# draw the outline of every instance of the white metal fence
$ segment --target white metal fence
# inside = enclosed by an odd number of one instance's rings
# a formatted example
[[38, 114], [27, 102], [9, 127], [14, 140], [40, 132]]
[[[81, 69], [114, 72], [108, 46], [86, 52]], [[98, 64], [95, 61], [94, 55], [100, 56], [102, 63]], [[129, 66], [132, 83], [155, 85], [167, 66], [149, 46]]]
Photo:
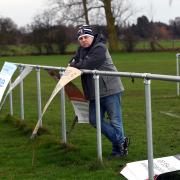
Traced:
[[[146, 112], [146, 120], [147, 142], [148, 164], [149, 180], [153, 180], [154, 175], [153, 160], [153, 151], [152, 128], [152, 121], [151, 98], [151, 80], [173, 81], [178, 83], [177, 90], [177, 95], [179, 95], [179, 81], [180, 83], [179, 69], [177, 68], [177, 76], [167, 75], [153, 74], [147, 73], [143, 73], [121, 72], [112, 72], [93, 70], [82, 70], [83, 73], [88, 74], [93, 74], [94, 79], [95, 83], [95, 94], [96, 108], [97, 130], [97, 156], [100, 161], [102, 161], [102, 151], [101, 132], [100, 109], [99, 85], [99, 76], [103, 75], [116, 76], [124, 77], [139, 78], [144, 79], [145, 93], [145, 98], [146, 104], [145, 102]], [[41, 102], [41, 88], [40, 69], [54, 69], [59, 70], [61, 74], [65, 69], [64, 67], [46, 66], [35, 65], [29, 64], [21, 64], [15, 63], [16, 65], [20, 67], [21, 72], [21, 68], [25, 66], [29, 66], [33, 67], [36, 71], [37, 75], [37, 86], [38, 114], [38, 118], [41, 117], [41, 111], [42, 107]], [[66, 130], [66, 121], [65, 96], [64, 89], [61, 89], [61, 109], [62, 131], [62, 139], [64, 143], [67, 143]], [[20, 84], [20, 97], [21, 119], [24, 119], [24, 103], [23, 80]], [[11, 92], [9, 96], [10, 98], [10, 114], [13, 115], [13, 99], [12, 94]], [[177, 62], [178, 62], [178, 58], [180, 54], [176, 54], [177, 60]], [[177, 67], [179, 64], [177, 63]]]
[[[177, 53], [176, 56], [176, 75], [179, 76], [179, 59], [180, 53]], [[179, 82], [177, 82], [177, 94], [179, 97], [180, 93]]]

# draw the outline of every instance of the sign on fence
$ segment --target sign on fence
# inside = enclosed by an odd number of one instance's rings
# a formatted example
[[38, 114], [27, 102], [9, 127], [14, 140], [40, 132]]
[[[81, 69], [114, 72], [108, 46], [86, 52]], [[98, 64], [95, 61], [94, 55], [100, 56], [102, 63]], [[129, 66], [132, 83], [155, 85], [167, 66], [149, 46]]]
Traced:
[[7, 85], [8, 85], [11, 78], [17, 68], [17, 66], [15, 64], [7, 62], [5, 62], [1, 70], [0, 75], [0, 103], [1, 101], [1, 100], [6, 89]]
[[33, 131], [31, 138], [35, 137], [37, 133], [40, 126], [41, 120], [48, 107], [53, 99], [60, 90], [67, 84], [74, 79], [81, 75], [82, 72], [79, 70], [73, 67], [67, 67], [64, 73], [56, 85], [53, 91], [44, 108], [43, 109], [41, 116], [38, 120], [38, 121]]
[[[78, 118], [78, 123], [89, 123], [89, 102], [85, 97], [84, 95], [80, 90], [73, 82], [69, 82], [65, 87], [65, 92], [67, 96], [70, 100], [73, 106], [74, 110], [75, 113]], [[55, 70], [47, 69], [48, 73], [55, 79], [58, 80], [60, 79], [60, 75], [58, 70]]]
[[31, 72], [33, 68], [29, 66], [25, 66], [25, 67], [21, 73], [10, 86], [2, 102], [0, 106], [0, 110], [1, 109], [6, 99], [9, 94], [17, 85], [21, 83], [26, 76]]
[[72, 100], [71, 102], [73, 106], [75, 113], [78, 118], [78, 123], [89, 123], [89, 103], [88, 101]]
[[[142, 160], [144, 161], [139, 161], [128, 163], [126, 165], [122, 170], [120, 173], [124, 176], [129, 180], [148, 180], [148, 161], [146, 160]], [[155, 175], [154, 179], [158, 179], [158, 175], [159, 176], [165, 173], [172, 172], [180, 170], [180, 154], [178, 155], [165, 157], [154, 159], [153, 164], [154, 162], [154, 175]]]

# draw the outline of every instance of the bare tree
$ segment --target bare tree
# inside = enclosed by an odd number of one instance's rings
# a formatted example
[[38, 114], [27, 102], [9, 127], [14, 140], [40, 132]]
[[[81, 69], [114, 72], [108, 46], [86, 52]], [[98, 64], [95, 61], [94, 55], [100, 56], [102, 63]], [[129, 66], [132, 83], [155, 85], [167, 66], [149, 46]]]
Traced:
[[115, 22], [115, 18], [113, 16], [111, 9], [112, 9], [111, 6], [111, 1], [107, 0], [103, 0], [105, 12], [107, 24], [107, 28], [109, 37], [109, 47], [111, 51], [117, 51], [118, 49], [118, 38], [116, 30]]
[[2, 18], [4, 17], [0, 18], [0, 45], [15, 44], [16, 42], [16, 36], [18, 31], [17, 26], [13, 21], [12, 19], [8, 18]]
[[83, 4], [84, 13], [85, 19], [86, 24], [89, 24], [88, 12], [87, 5], [87, 0], [82, 0]]
[[173, 0], [169, 0], [169, 5], [171, 5]]
[[34, 17], [34, 21], [31, 25], [32, 37], [32, 42], [36, 47], [38, 49], [39, 53], [42, 53], [43, 49], [45, 49], [47, 54], [51, 54], [53, 51], [53, 37], [51, 31], [52, 25], [53, 27], [53, 22], [54, 16], [53, 12], [49, 11], [44, 11], [43, 13], [38, 15]]
[[89, 24], [88, 13], [87, 4], [88, 4], [87, 0], [52, 0], [51, 12], [52, 10], [57, 16], [57, 21], [66, 24], [71, 24], [76, 25], [80, 24], [85, 23]]
[[118, 37], [117, 32], [116, 30], [117, 26], [121, 26], [123, 24], [127, 21], [129, 17], [133, 15], [132, 6], [131, 6], [129, 1], [127, 0], [99, 0], [99, 2], [103, 2], [96, 7], [98, 8], [103, 8], [104, 10], [105, 17], [107, 26], [108, 36], [109, 43], [109, 47], [111, 51], [117, 51], [118, 49]]
[[117, 26], [121, 27], [122, 26], [127, 26], [125, 25], [129, 23], [127, 23], [130, 17], [132, 17], [136, 12], [136, 10], [134, 6], [131, 2], [131, 0], [112, 0], [112, 12], [115, 19], [115, 24], [116, 22]]
[[116, 26], [119, 26], [125, 22], [132, 14], [130, 10], [131, 6], [126, 2], [131, 2], [128, 0], [52, 0], [53, 2], [53, 12], [57, 12], [59, 21], [63, 22], [67, 24], [72, 24], [77, 25], [85, 23], [88, 24], [101, 24], [107, 25], [108, 37], [110, 50], [114, 51], [118, 50], [118, 36], [116, 30]]

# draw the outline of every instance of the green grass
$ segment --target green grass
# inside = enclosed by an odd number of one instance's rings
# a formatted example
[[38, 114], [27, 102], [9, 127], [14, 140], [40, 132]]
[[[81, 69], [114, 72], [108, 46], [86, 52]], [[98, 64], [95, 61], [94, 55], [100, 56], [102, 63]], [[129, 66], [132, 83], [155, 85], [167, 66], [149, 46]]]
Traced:
[[[126, 90], [122, 98], [124, 126], [125, 132], [131, 139], [128, 158], [108, 160], [107, 157], [111, 151], [111, 143], [102, 135], [103, 161], [103, 165], [97, 161], [96, 138], [96, 130], [88, 124], [77, 124], [70, 135], [68, 133], [68, 147], [64, 146], [61, 142], [60, 97], [56, 96], [43, 117], [43, 126], [46, 130], [42, 135], [37, 137], [34, 141], [30, 140], [30, 131], [37, 121], [37, 106], [36, 83], [36, 74], [34, 70], [24, 81], [25, 113], [25, 119], [23, 123], [19, 120], [20, 112], [19, 103], [19, 86], [13, 92], [14, 117], [7, 117], [9, 107], [8, 98], [0, 114], [0, 142], [1, 146], [0, 151], [0, 179], [27, 179], [39, 180], [54, 179], [63, 179], [67, 180], [78, 179], [82, 180], [87, 179], [92, 180], [101, 179], [103, 180], [126, 179], [118, 173], [126, 163], [134, 161], [147, 159], [145, 103], [144, 86], [143, 79], [135, 79], [133, 84], [130, 78], [122, 78]], [[153, 80], [151, 84], [152, 96], [153, 139], [154, 151], [154, 158], [173, 155], [180, 153], [180, 119], [168, 116], [160, 112], [164, 111], [173, 113], [180, 116], [180, 98], [176, 96], [176, 83], [159, 81]], [[176, 73], [175, 53], [169, 53], [128, 53], [113, 54], [113, 59], [119, 71], [128, 72], [133, 72], [175, 75]], [[66, 67], [70, 56], [21, 56], [19, 57], [5, 57], [0, 59], [0, 68], [5, 61], [22, 63], [26, 63]], [[44, 106], [48, 99], [56, 83], [45, 71], [41, 70], [42, 105]], [[66, 97], [66, 107], [67, 129], [69, 132], [74, 114], [70, 101]], [[80, 85], [79, 79], [74, 82]], [[17, 71], [13, 79], [18, 75]]]
[[180, 46], [180, 40], [162, 40], [158, 42], [165, 48], [179, 48]]
[[[156, 42], [164, 48], [164, 49], [168, 49], [168, 48], [170, 49], [175, 48], [173, 49], [178, 48], [180, 47], [180, 40], [159, 40]], [[150, 44], [147, 40], [145, 40], [147, 41], [143, 40], [141, 41], [140, 41], [136, 44], [135, 49], [142, 49], [146, 50], [151, 49]], [[157, 46], [155, 46], [156, 48], [156, 50], [160, 50], [161, 49]]]
[[[38, 49], [34, 46], [32, 45], [21, 44], [17, 45], [14, 45], [0, 46], [0, 55], [2, 56], [6, 56], [29, 55], [38, 55], [39, 53]], [[175, 49], [180, 48], [180, 40], [178, 39], [174, 40], [158, 40], [157, 42], [165, 49]], [[150, 44], [149, 41], [145, 40], [144, 40], [137, 42], [137, 43], [135, 47], [135, 51], [142, 50], [151, 50]], [[69, 44], [68, 45], [66, 49], [66, 53], [70, 53], [75, 52], [78, 46], [78, 42], [76, 43], [73, 42]], [[124, 43], [123, 45], [122, 41], [119, 41], [119, 50], [125, 50]], [[54, 52], [55, 53], [59, 53], [56, 45], [53, 46]], [[42, 52], [43, 55], [44, 53], [45, 55], [46, 51], [43, 47]], [[156, 46], [156, 50], [163, 50], [159, 48], [161, 47]]]

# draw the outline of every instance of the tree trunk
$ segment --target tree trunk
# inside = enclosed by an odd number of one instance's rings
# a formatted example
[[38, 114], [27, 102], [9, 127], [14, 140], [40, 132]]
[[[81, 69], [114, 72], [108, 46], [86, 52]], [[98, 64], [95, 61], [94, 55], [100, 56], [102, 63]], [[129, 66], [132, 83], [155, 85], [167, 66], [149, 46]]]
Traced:
[[111, 8], [111, 0], [103, 0], [105, 12], [107, 24], [108, 37], [109, 41], [109, 47], [110, 51], [117, 51], [118, 49], [118, 37], [115, 24], [115, 20], [112, 13]]
[[87, 0], [82, 0], [83, 4], [84, 13], [86, 24], [89, 25], [88, 13], [87, 6]]

